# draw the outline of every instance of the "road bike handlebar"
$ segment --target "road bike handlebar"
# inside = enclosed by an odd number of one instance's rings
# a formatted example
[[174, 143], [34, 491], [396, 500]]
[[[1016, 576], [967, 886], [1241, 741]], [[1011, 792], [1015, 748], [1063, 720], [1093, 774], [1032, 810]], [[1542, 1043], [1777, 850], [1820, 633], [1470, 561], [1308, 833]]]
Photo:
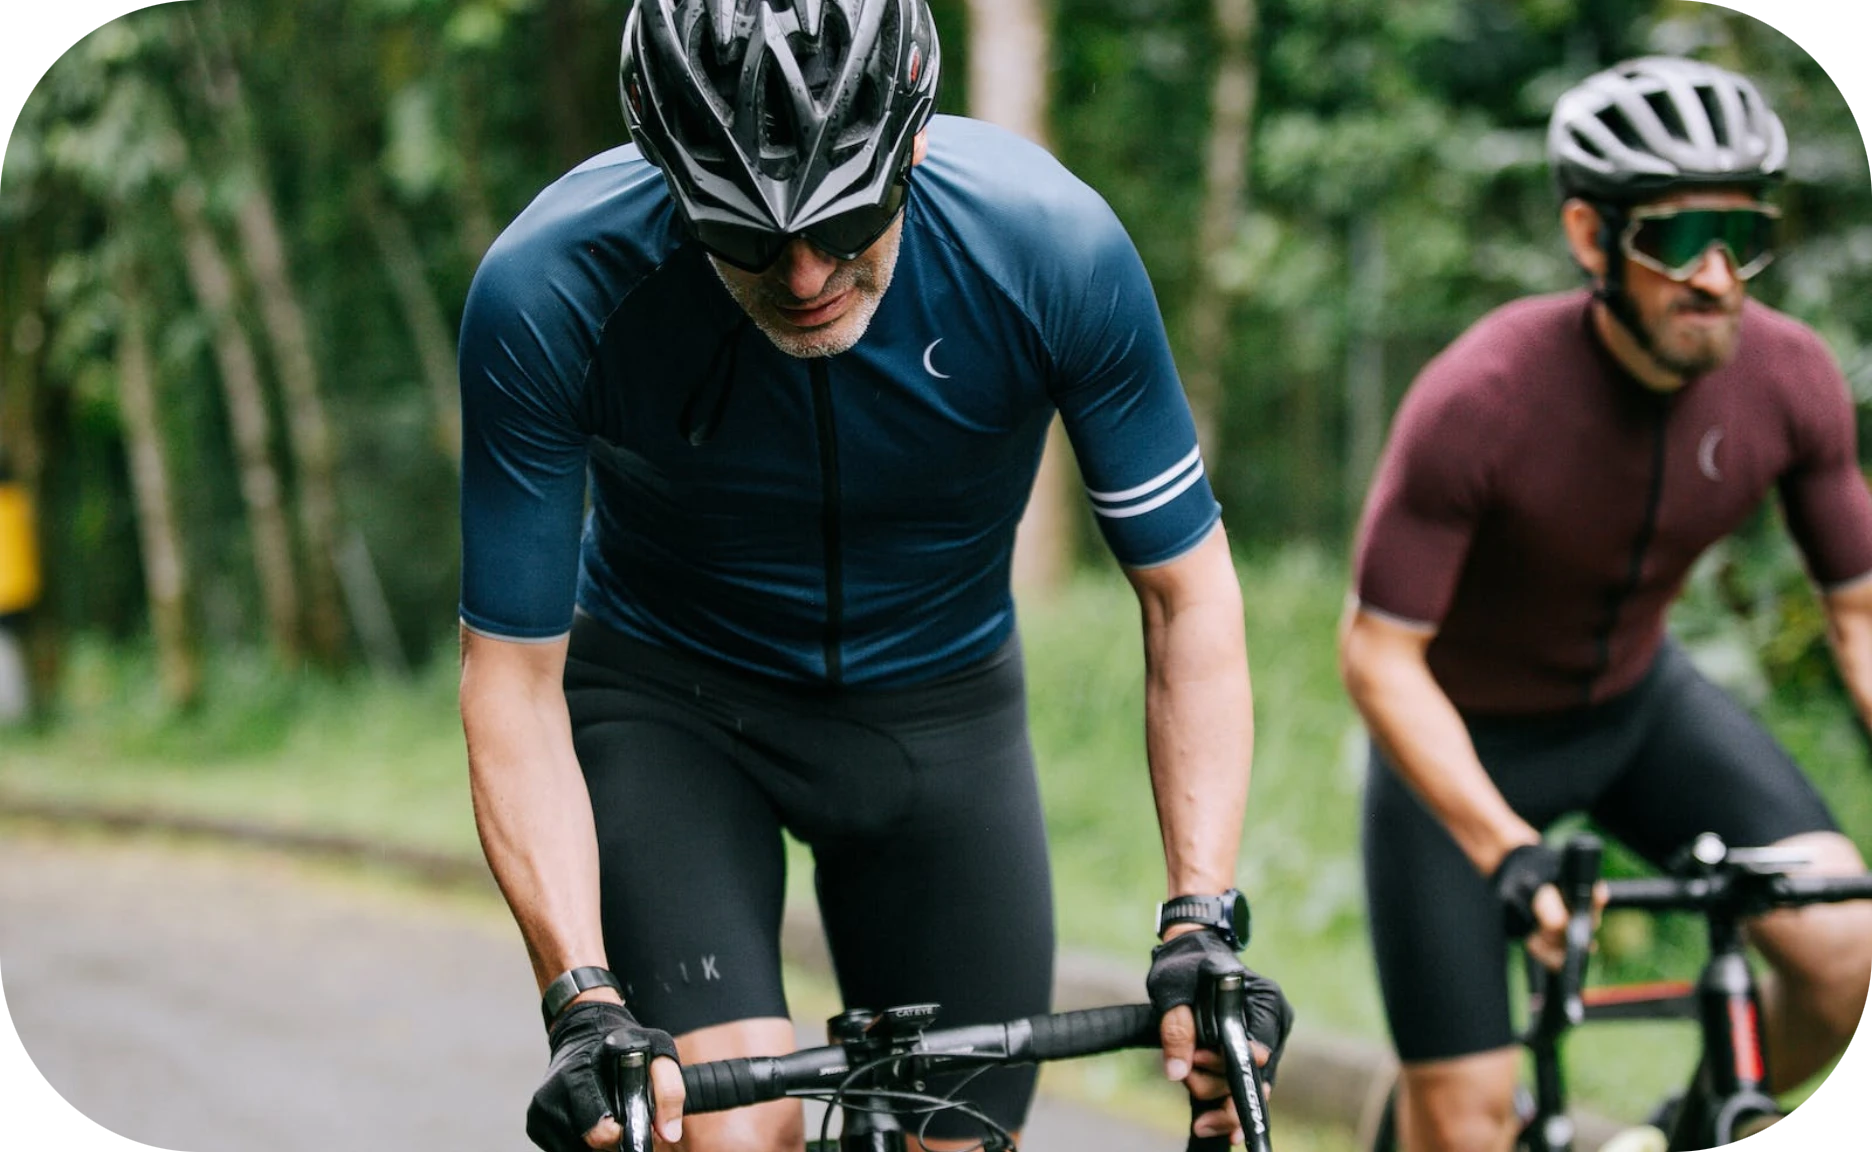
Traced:
[[[1133, 1004], [1033, 1016], [1004, 1023], [921, 1030], [917, 1022], [935, 1018], [935, 1005], [908, 1006], [863, 1016], [863, 1026], [850, 1033], [845, 1043], [805, 1049], [781, 1056], [736, 1058], [682, 1066], [686, 1114], [717, 1112], [791, 1096], [854, 1097], [888, 1094], [898, 1082], [913, 1083], [927, 1074], [996, 1065], [1017, 1065], [1159, 1046], [1158, 1018], [1149, 1004]], [[1233, 1095], [1242, 1103], [1240, 1116], [1250, 1152], [1269, 1152], [1266, 1109], [1248, 1041], [1243, 986], [1239, 976], [1221, 978], [1198, 1014], [1198, 1043], [1222, 1053]], [[613, 1079], [613, 1113], [625, 1131], [624, 1152], [651, 1152], [654, 1117], [646, 1051], [607, 1038], [604, 1051]], [[1227, 1138], [1190, 1138], [1189, 1152], [1226, 1148]], [[853, 1083], [868, 1069], [888, 1069], [883, 1087]], [[875, 1021], [882, 1023], [876, 1043], [862, 1038]]]
[[[1708, 853], [1707, 859], [1689, 857], [1692, 874], [1606, 881], [1607, 908], [1714, 913], [1741, 918], [1780, 908], [1872, 898], [1872, 874], [1815, 876], [1782, 871], [1791, 864], [1762, 849], [1730, 849], [1708, 834], [1699, 839], [1699, 851]], [[1565, 966], [1557, 973], [1544, 975], [1529, 968], [1542, 1008], [1528, 1039], [1533, 1043], [1560, 1033], [1584, 1021], [1584, 974], [1592, 946], [1594, 910], [1592, 892], [1598, 876], [1602, 847], [1597, 837], [1580, 833], [1564, 844], [1559, 886], [1569, 912]]]
[[[1608, 907], [1634, 908], [1655, 911], [1701, 911], [1746, 899], [1751, 906], [1759, 905], [1761, 910], [1872, 898], [1872, 875], [1834, 876], [1718, 872], [1707, 876], [1679, 878], [1667, 877], [1608, 881]], [[1749, 889], [1745, 895], [1740, 889], [1743, 884]]]
[[[938, 1072], [960, 1065], [1021, 1064], [1099, 1054], [1123, 1049], [1155, 1047], [1159, 1042], [1150, 1005], [1127, 1005], [1032, 1017], [1001, 1024], [977, 1025], [927, 1031], [906, 1052], [922, 1072]], [[776, 1099], [798, 1092], [815, 1092], [835, 1087], [850, 1071], [846, 1049], [834, 1044], [775, 1057], [737, 1058], [684, 1066], [685, 1113], [718, 1112]]]

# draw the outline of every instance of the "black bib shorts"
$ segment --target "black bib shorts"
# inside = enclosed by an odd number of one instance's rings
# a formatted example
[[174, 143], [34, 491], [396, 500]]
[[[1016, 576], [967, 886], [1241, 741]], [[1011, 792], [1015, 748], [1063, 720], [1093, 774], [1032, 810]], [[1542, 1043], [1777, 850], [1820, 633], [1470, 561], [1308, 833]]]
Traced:
[[[1712, 830], [1733, 846], [1762, 846], [1802, 833], [1838, 830], [1820, 795], [1783, 749], [1727, 694], [1703, 678], [1676, 644], [1668, 640], [1638, 686], [1610, 700], [1563, 713], [1530, 717], [1464, 717], [1480, 759], [1512, 809], [1542, 830], [1565, 814], [1583, 812], [1654, 866], [1661, 866], [1701, 833]], [[1427, 810], [1373, 745], [1364, 804], [1363, 841], [1370, 928], [1388, 1022], [1401, 1060], [1412, 1062], [1446, 1059], [1497, 1049], [1513, 1043], [1500, 902], [1439, 820]]]
[[[845, 1005], [873, 1009], [926, 1001], [942, 1005], [938, 1026], [991, 1022], [1045, 1012], [1050, 1006], [1054, 945], [1049, 863], [1026, 714], [1018, 640], [971, 669], [927, 684], [879, 691], [788, 684], [635, 640], [581, 615], [572, 632], [564, 681], [575, 744], [591, 796], [600, 854], [603, 929], [608, 957], [638, 1018], [675, 1035], [739, 1019], [788, 1016], [779, 960], [785, 872], [783, 828], [810, 847], [827, 940]], [[1023, 1123], [1036, 1078], [1031, 1068], [996, 1070], [971, 1081], [962, 1096], [1009, 1129]], [[972, 1137], [980, 1129], [938, 1117], [932, 1135]]]

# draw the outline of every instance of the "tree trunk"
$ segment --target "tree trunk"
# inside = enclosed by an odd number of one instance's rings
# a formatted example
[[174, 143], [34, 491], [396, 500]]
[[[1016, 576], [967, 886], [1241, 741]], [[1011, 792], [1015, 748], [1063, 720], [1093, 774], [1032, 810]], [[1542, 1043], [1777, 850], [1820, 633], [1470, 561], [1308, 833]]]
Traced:
[[0, 459], [30, 492], [37, 492], [45, 456], [39, 439], [37, 405], [40, 353], [45, 344], [46, 328], [42, 313], [44, 265], [35, 246], [29, 241], [0, 252]]
[[[1050, 35], [1045, 0], [969, 0], [969, 66], [968, 88], [971, 114], [1047, 146], [1047, 81], [1050, 65]], [[1018, 530], [1013, 565], [1013, 585], [1020, 592], [1043, 592], [1059, 588], [1070, 571], [1073, 547], [1070, 496], [1070, 446], [1058, 420], [1053, 420], [1034, 488]]]
[[488, 196], [481, 133], [481, 87], [477, 80], [458, 75], [455, 82], [457, 131], [456, 144], [461, 176], [455, 187], [457, 232], [459, 245], [470, 269], [477, 267], [497, 236], [498, 230]]
[[311, 650], [324, 665], [336, 666], [345, 644], [345, 621], [335, 567], [339, 536], [333, 441], [304, 310], [295, 287], [270, 190], [269, 175], [243, 94], [241, 77], [219, 28], [202, 30], [196, 41], [201, 51], [203, 91], [218, 115], [227, 161], [241, 181], [234, 219], [243, 257], [255, 289], [284, 399], [287, 439], [294, 465], [296, 501], [306, 581], [305, 616]]
[[295, 663], [300, 653], [299, 600], [279, 477], [270, 454], [271, 428], [255, 354], [234, 310], [233, 275], [206, 218], [202, 189], [193, 179], [184, 179], [172, 197], [172, 207], [180, 229], [186, 270], [194, 292], [212, 322], [213, 341], [240, 473], [240, 487], [247, 512], [257, 574], [273, 647], [283, 660]]
[[335, 454], [304, 314], [289, 274], [274, 211], [256, 170], [252, 190], [239, 205], [236, 220], [248, 268], [253, 276], [284, 396], [288, 441], [295, 465], [296, 491], [306, 584], [307, 623], [312, 652], [329, 667], [338, 664], [345, 641], [345, 622], [334, 564], [338, 549], [338, 511], [335, 481]]
[[1386, 256], [1382, 227], [1374, 214], [1364, 213], [1352, 219], [1348, 244], [1350, 272], [1348, 301], [1351, 324], [1346, 377], [1346, 424], [1344, 510], [1348, 524], [1357, 520], [1382, 444], [1385, 420], [1383, 319], [1387, 277]]
[[144, 575], [163, 694], [173, 708], [186, 709], [199, 702], [200, 667], [187, 617], [188, 573], [171, 493], [170, 474], [163, 438], [141, 288], [132, 271], [125, 270], [117, 276], [117, 290], [123, 311], [118, 350], [120, 420], [130, 466], [130, 476], [137, 512]]
[[367, 185], [360, 194], [363, 211], [416, 351], [435, 411], [437, 442], [459, 472], [461, 435], [456, 336], [427, 274], [425, 263], [404, 215]]
[[1228, 327], [1235, 290], [1224, 284], [1218, 273], [1218, 257], [1233, 244], [1246, 211], [1257, 71], [1251, 54], [1256, 17], [1255, 0], [1214, 0], [1213, 15], [1218, 61], [1211, 91], [1211, 125], [1205, 153], [1204, 197], [1197, 231], [1196, 280], [1187, 308], [1183, 377], [1204, 452], [1213, 469], [1222, 459], [1221, 435], [1226, 397], [1221, 378], [1229, 343]]
[[[43, 233], [17, 235], [14, 242], [0, 247], [0, 317], [0, 453], [37, 509], [43, 510], [44, 477], [48, 460], [57, 449], [47, 442], [45, 429], [65, 426], [48, 420], [49, 397], [41, 387], [48, 331], [44, 311], [46, 260]], [[56, 612], [41, 610], [29, 614], [24, 631], [30, 698], [40, 707], [53, 699], [59, 680], [64, 647], [59, 618]], [[48, 548], [44, 517], [37, 522], [42, 565]]]
[[541, 90], [557, 171], [566, 171], [586, 158], [587, 122], [594, 110], [608, 111], [621, 128], [622, 114], [615, 99], [617, 88], [614, 74], [610, 88], [612, 101], [594, 100], [588, 74], [570, 64], [586, 56], [582, 42], [585, 33], [573, 0], [546, 0], [544, 17], [548, 48]]

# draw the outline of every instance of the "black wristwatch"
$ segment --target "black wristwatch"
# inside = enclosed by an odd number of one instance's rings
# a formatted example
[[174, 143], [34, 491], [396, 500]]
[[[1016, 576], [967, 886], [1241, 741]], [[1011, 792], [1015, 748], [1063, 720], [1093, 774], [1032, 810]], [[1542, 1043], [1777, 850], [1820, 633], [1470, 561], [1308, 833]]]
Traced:
[[545, 989], [541, 1006], [545, 1024], [550, 1029], [557, 1018], [577, 995], [594, 987], [607, 986], [623, 995], [621, 984], [609, 970], [599, 967], [590, 966], [571, 969], [554, 979]]
[[1239, 890], [1231, 888], [1218, 896], [1181, 895], [1158, 905], [1157, 932], [1159, 938], [1168, 926], [1179, 923], [1196, 923], [1215, 930], [1233, 950], [1240, 952], [1249, 942], [1251, 919], [1249, 901]]

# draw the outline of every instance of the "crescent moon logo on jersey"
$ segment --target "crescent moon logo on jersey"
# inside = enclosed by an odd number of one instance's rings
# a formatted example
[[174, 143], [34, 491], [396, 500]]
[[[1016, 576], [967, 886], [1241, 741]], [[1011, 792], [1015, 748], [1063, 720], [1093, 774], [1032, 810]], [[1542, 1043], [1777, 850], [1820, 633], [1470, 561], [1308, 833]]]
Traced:
[[1697, 459], [1699, 469], [1705, 477], [1714, 482], [1721, 482], [1722, 476], [1716, 462], [1717, 449], [1723, 438], [1725, 432], [1719, 427], [1713, 427], [1705, 433], [1698, 448]]
[[941, 372], [934, 366], [932, 356], [936, 347], [943, 342], [943, 338], [936, 338], [926, 349], [923, 356], [923, 364], [927, 372], [933, 377], [940, 379], [947, 379], [951, 378], [949, 374]]

